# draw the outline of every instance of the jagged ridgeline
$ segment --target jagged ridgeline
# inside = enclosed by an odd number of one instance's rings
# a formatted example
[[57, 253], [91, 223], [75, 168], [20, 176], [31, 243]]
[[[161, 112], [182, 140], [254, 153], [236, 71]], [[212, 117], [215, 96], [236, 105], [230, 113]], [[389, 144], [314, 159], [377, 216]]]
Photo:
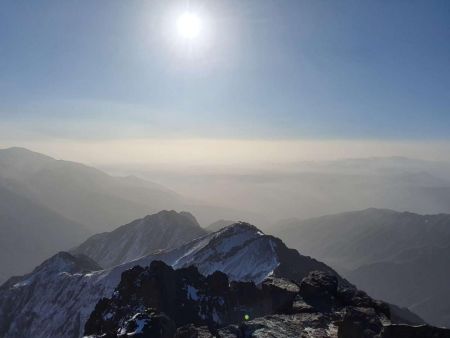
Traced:
[[161, 261], [153, 261], [148, 268], [136, 267], [124, 272], [120, 282], [111, 298], [103, 298], [98, 302], [85, 327], [86, 337], [96, 338], [141, 337], [156, 338], [183, 337], [225, 337], [229, 338], [260, 337], [309, 337], [313, 338], [338, 337], [346, 338], [361, 337], [399, 338], [404, 337], [450, 337], [450, 330], [438, 329], [424, 325], [418, 327], [393, 324], [390, 308], [386, 303], [373, 300], [364, 293], [350, 286], [339, 285], [339, 278], [330, 272], [313, 271], [298, 285], [285, 279], [274, 277], [267, 277], [258, 288], [253, 282], [230, 282], [226, 274], [217, 272], [205, 277], [194, 267], [175, 270]]
[[[327, 265], [287, 247], [278, 238], [266, 235], [251, 224], [239, 222], [213, 233], [203, 234], [171, 249], [160, 250], [137, 257], [142, 252], [127, 245], [121, 247], [111, 245], [109, 250], [121, 249], [131, 260], [105, 268], [101, 267], [84, 253], [60, 253], [47, 260], [29, 274], [11, 279], [0, 288], [0, 336], [6, 338], [29, 337], [42, 338], [46, 337], [75, 338], [84, 334], [101, 335], [128, 334], [134, 332], [146, 323], [153, 323], [152, 330], [159, 325], [177, 330], [187, 337], [197, 337], [202, 329], [206, 334], [219, 336], [228, 330], [237, 337], [241, 334], [264, 337], [265, 332], [277, 332], [275, 337], [291, 337], [310, 332], [320, 332], [331, 337], [337, 336], [338, 322], [345, 322], [345, 318], [360, 318], [362, 326], [373, 321], [383, 324], [411, 322], [412, 315], [372, 300], [364, 293], [357, 290]], [[164, 211], [124, 227], [117, 233], [104, 234], [98, 238], [124, 239], [134, 237], [124, 233], [144, 233], [163, 224], [176, 224], [169, 229], [175, 233], [181, 228], [196, 227], [191, 214]], [[312, 271], [322, 271], [311, 275]]]

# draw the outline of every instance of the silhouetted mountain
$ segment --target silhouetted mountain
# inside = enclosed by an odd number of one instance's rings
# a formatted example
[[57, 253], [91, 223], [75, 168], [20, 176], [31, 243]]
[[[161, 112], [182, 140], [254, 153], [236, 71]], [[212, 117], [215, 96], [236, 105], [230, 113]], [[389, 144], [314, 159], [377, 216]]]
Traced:
[[450, 300], [448, 296], [450, 292], [450, 257], [449, 253], [450, 231], [450, 215], [445, 214], [433, 215], [420, 215], [407, 212], [397, 212], [390, 210], [368, 209], [360, 211], [327, 216], [292, 223], [280, 227], [277, 233], [289, 245], [326, 262], [340, 271], [359, 287], [367, 291], [372, 296], [409, 308], [434, 325], [450, 327]]
[[[102, 297], [109, 297], [119, 283], [122, 272], [137, 265], [148, 266], [153, 260], [161, 260], [175, 268], [183, 268], [195, 265], [202, 274], [209, 275], [217, 270], [227, 274], [230, 280], [251, 281], [260, 283], [269, 276], [286, 278], [299, 281], [315, 269], [337, 275], [333, 270], [324, 264], [309, 257], [302, 256], [296, 251], [288, 248], [277, 238], [265, 235], [255, 227], [245, 223], [237, 223], [218, 232], [205, 235], [173, 250], [164, 250], [124, 264], [108, 269], [84, 273], [66, 269], [67, 264], [63, 264], [60, 260], [50, 259], [34, 272], [21, 278], [15, 278], [9, 281], [0, 288], [0, 336], [5, 338], [16, 337], [78, 337], [81, 333], [85, 323], [96, 304]], [[64, 261], [73, 261], [72, 255], [65, 254]], [[337, 277], [341, 285], [350, 285], [344, 280]], [[45, 275], [37, 272], [46, 271]]]
[[[132, 171], [153, 179], [153, 175], [158, 175], [158, 181], [171, 186], [176, 190], [185, 192], [214, 204], [226, 206], [230, 208], [248, 210], [261, 215], [256, 223], [261, 225], [267, 232], [278, 219], [297, 217], [304, 219], [323, 215], [373, 207], [432, 214], [445, 212], [450, 213], [450, 164], [445, 162], [436, 162], [395, 157], [391, 158], [365, 158], [349, 160], [303, 162], [288, 164], [277, 164], [261, 166], [252, 169], [233, 166], [228, 169], [221, 167], [191, 170], [177, 170], [166, 173], [162, 171], [158, 172], [149, 168], [146, 174], [144, 169]], [[241, 219], [248, 216], [242, 214], [237, 217], [217, 217], [213, 219]]]
[[163, 186], [134, 176], [120, 177], [111, 176], [97, 169], [78, 163], [54, 159], [48, 156], [33, 152], [23, 148], [0, 149], [0, 178], [7, 182], [9, 189], [32, 200], [39, 200], [39, 203], [68, 219], [84, 225], [94, 233], [111, 230], [118, 225], [126, 223], [143, 215], [164, 210], [189, 210], [195, 213], [202, 224], [207, 224], [221, 217], [225, 218], [246, 217], [254, 214], [213, 205], [190, 197], [182, 196]]
[[32, 200], [15, 193], [2, 185], [4, 181], [0, 178], [0, 282], [11, 276], [28, 272], [40, 262], [59, 251], [75, 245], [86, 238], [90, 233], [84, 226], [69, 220], [42, 205], [38, 201]]
[[383, 261], [362, 266], [345, 274], [349, 279], [374, 297], [388, 300], [396, 304], [406, 306], [414, 312], [419, 314], [430, 323], [440, 326], [450, 327], [450, 284], [450, 246], [442, 247], [435, 247], [429, 246], [416, 249], [406, 250], [389, 261]]
[[269, 277], [262, 282], [260, 288], [249, 282], [230, 282], [225, 274], [217, 271], [207, 277], [201, 275], [195, 267], [174, 270], [169, 266], [160, 261], [153, 261], [148, 268], [135, 267], [123, 273], [119, 284], [110, 298], [100, 299], [85, 326], [85, 335], [91, 337], [103, 337], [114, 338], [131, 336], [144, 338], [173, 337], [233, 337], [237, 338], [252, 337], [272, 337], [357, 338], [450, 337], [450, 330], [433, 328], [425, 325], [421, 326], [396, 325], [392, 320], [391, 312], [387, 304], [373, 300], [364, 293], [352, 287], [339, 287], [337, 276], [323, 271], [311, 271], [299, 284], [275, 277]]
[[99, 170], [78, 163], [59, 160], [21, 148], [0, 149], [0, 176], [11, 181], [10, 186], [30, 199], [37, 200], [42, 204], [69, 219], [84, 224], [94, 232], [127, 222], [151, 211], [175, 208], [181, 205], [181, 197], [175, 193], [159, 185], [133, 177], [113, 177]]
[[433, 215], [422, 215], [406, 212], [398, 212], [390, 210], [372, 208], [361, 211], [349, 212], [310, 219], [281, 226], [276, 230], [276, 234], [286, 241], [289, 245], [320, 259], [340, 267], [349, 269], [358, 266], [383, 260], [389, 260], [406, 250], [430, 245], [445, 246], [450, 238], [450, 215], [445, 214]]
[[134, 221], [126, 225], [120, 227], [111, 232], [98, 234], [91, 237], [72, 251], [74, 253], [82, 253], [92, 258], [102, 266], [108, 268], [126, 262], [134, 260], [158, 250], [165, 249], [172, 249], [191, 240], [206, 234], [206, 230], [200, 227], [195, 218], [190, 213], [184, 212], [178, 213], [174, 211], [162, 211], [160, 212]]

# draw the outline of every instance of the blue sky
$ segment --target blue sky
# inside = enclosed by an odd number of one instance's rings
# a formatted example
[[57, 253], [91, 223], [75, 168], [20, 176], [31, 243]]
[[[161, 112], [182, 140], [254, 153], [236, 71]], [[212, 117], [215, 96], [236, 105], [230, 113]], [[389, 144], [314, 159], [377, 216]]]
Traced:
[[186, 1], [152, 1], [116, 0], [50, 1], [0, 0], [0, 109], [4, 138], [39, 137], [98, 139], [166, 137], [285, 139], [345, 139], [448, 140], [450, 136], [450, 1], [380, 0], [341, 0], [275, 1], [264, 0], [190, 1], [191, 9], [209, 24], [202, 28], [209, 40], [202, 45], [191, 47], [191, 52], [170, 34], [170, 27], [175, 25], [176, 13], [186, 6]]

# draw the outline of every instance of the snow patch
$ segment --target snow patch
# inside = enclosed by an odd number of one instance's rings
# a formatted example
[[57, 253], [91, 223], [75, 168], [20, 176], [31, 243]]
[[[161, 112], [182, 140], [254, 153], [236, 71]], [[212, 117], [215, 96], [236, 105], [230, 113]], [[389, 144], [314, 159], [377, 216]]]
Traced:
[[148, 319], [138, 319], [140, 320], [135, 320], [137, 327], [134, 332], [130, 333], [128, 333], [128, 336], [131, 336], [137, 334], [143, 333], [144, 326], [148, 324]]
[[19, 282], [13, 285], [13, 288], [19, 288], [24, 287], [32, 283], [31, 279], [26, 279], [26, 280]]

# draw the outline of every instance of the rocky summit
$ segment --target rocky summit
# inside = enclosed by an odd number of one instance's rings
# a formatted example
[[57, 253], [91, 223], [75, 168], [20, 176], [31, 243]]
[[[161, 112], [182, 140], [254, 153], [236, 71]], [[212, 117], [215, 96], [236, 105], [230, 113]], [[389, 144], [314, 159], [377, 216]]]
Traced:
[[212, 329], [239, 322], [246, 318], [254, 318], [266, 315], [290, 311], [298, 291], [297, 285], [283, 279], [267, 278], [258, 289], [253, 282], [230, 282], [226, 274], [217, 271], [206, 277], [200, 274], [195, 266], [176, 270], [160, 261], [153, 261], [147, 269], [137, 266], [124, 272], [118, 286], [110, 299], [106, 298], [100, 300], [87, 322], [85, 330], [87, 335], [99, 332], [113, 336], [125, 328], [116, 326], [121, 326], [137, 315], [150, 317], [153, 322], [154, 310], [160, 311], [171, 318], [177, 327], [192, 324], [199, 326], [206, 325]]
[[85, 337], [100, 338], [134, 337], [139, 338], [186, 338], [203, 337], [214, 338], [281, 337], [327, 338], [413, 338], [424, 337], [445, 338], [450, 337], [450, 330], [436, 328], [425, 325], [415, 326], [394, 323], [388, 303], [373, 300], [363, 292], [353, 287], [344, 287], [339, 285], [337, 277], [329, 272], [313, 271], [299, 283], [276, 277], [269, 277], [259, 285], [249, 282], [230, 281], [224, 273], [216, 272], [206, 277], [200, 274], [194, 266], [175, 270], [161, 261], [153, 261], [147, 268], [135, 267], [124, 272], [118, 285], [111, 298], [103, 298], [97, 304], [85, 326]]

